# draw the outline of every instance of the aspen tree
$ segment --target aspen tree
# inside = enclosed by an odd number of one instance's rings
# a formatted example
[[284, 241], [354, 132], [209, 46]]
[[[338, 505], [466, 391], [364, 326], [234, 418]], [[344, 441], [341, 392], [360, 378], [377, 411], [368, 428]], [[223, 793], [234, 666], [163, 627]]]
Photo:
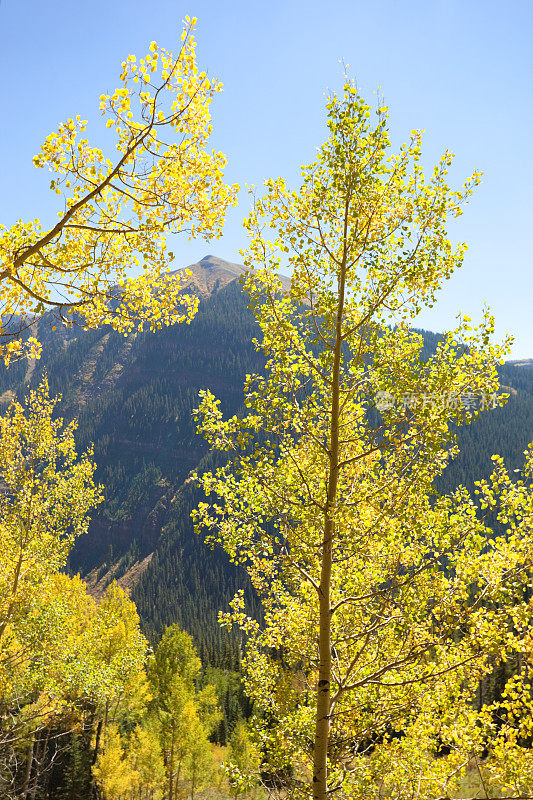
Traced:
[[[178, 797], [185, 770], [189, 769], [193, 793], [201, 772], [205, 772], [207, 763], [214, 763], [207, 738], [220, 722], [222, 715], [218, 708], [216, 691], [210, 684], [197, 691], [195, 685], [201, 669], [201, 664], [190, 636], [176, 624], [167, 627], [149, 664], [148, 673], [153, 696], [152, 710], [159, 723], [160, 740], [165, 766], [167, 793], [168, 800], [174, 800]], [[200, 756], [199, 749], [208, 751]]]
[[[524, 765], [528, 750], [522, 746], [531, 714], [522, 710], [474, 709], [473, 700], [479, 680], [490, 673], [494, 659], [530, 650], [524, 628], [532, 610], [521, 589], [531, 563], [530, 454], [523, 488], [515, 494], [501, 462], [475, 500], [462, 487], [449, 496], [436, 496], [434, 482], [457, 452], [454, 427], [470, 423], [486, 406], [501, 405], [496, 367], [510, 346], [492, 344], [494, 321], [487, 311], [475, 328], [465, 315], [425, 361], [422, 338], [410, 327], [423, 306], [432, 305], [441, 286], [462, 263], [467, 245], [453, 245], [446, 230], [481, 179], [478, 171], [458, 191], [447, 184], [453, 155], [447, 151], [426, 178], [421, 161], [421, 132], [415, 131], [397, 153], [391, 152], [386, 107], [379, 101], [375, 115], [350, 82], [327, 105], [329, 135], [313, 163], [302, 167], [302, 188], [290, 191], [283, 179], [269, 180], [245, 224], [251, 236], [244, 284], [262, 334], [257, 346], [266, 354], [266, 374], [246, 377], [244, 414], [225, 420], [215, 396], [202, 392], [198, 426], [215, 450], [228, 454], [229, 464], [200, 477], [205, 491], [216, 500], [200, 504], [195, 521], [236, 561], [245, 565], [264, 606], [264, 625], [247, 616], [241, 593], [222, 621], [240, 626], [248, 638], [243, 663], [248, 694], [255, 700], [255, 735], [268, 785], [285, 789], [291, 798], [435, 798], [456, 791], [466, 770], [474, 764], [494, 777], [502, 764]], [[498, 535], [487, 527], [485, 515], [504, 503], [501, 519], [509, 528]], [[290, 291], [284, 291], [277, 269], [288, 262], [292, 270]]]

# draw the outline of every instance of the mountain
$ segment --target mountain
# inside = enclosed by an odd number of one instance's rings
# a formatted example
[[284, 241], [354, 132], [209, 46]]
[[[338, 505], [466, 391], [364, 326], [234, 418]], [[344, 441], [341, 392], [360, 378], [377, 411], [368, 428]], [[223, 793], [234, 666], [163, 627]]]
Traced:
[[[192, 503], [188, 477], [208, 451], [204, 439], [196, 434], [191, 411], [197, 404], [199, 389], [209, 388], [220, 397], [225, 414], [235, 413], [241, 405], [244, 374], [263, 367], [251, 341], [257, 330], [236, 278], [244, 268], [209, 256], [189, 268], [200, 287], [201, 300], [198, 313], [190, 325], [181, 325], [127, 339], [109, 329], [84, 332], [79, 328], [59, 325], [52, 331], [49, 318], [39, 321], [37, 334], [43, 343], [43, 359], [33, 364], [19, 362], [0, 374], [0, 400], [4, 406], [15, 396], [22, 397], [28, 387], [35, 386], [46, 371], [52, 394], [62, 394], [61, 413], [65, 418], [79, 417], [77, 440], [80, 451], [93, 441], [98, 480], [105, 486], [106, 503], [93, 516], [89, 534], [81, 538], [71, 557], [71, 569], [90, 576], [89, 583], [97, 593], [113, 573], [130, 585], [145, 572], [148, 587], [158, 583], [158, 597], [143, 603], [146, 629], [155, 631], [171, 621], [179, 621], [200, 638], [210, 625], [217, 648], [222, 645], [215, 616], [233, 595], [235, 586], [246, 584], [245, 577], [232, 566], [222, 551], [214, 552], [203, 546], [183, 509], [183, 503]], [[152, 576], [161, 566], [160, 547], [165, 552], [160, 581]], [[168, 555], [168, 541], [174, 542]]]
[[533, 369], [533, 359], [526, 359], [512, 360], [507, 362], [507, 364], [518, 367], [522, 367], [526, 369]]
[[[193, 530], [190, 514], [201, 496], [190, 476], [195, 469], [215, 464], [216, 456], [208, 452], [204, 439], [196, 433], [192, 410], [197, 406], [199, 389], [209, 388], [220, 399], [224, 415], [238, 412], [243, 400], [242, 389], [245, 373], [261, 370], [264, 362], [251, 343], [258, 330], [237, 280], [244, 268], [211, 255], [188, 267], [191, 273], [186, 284], [201, 296], [198, 313], [190, 325], [177, 326], [127, 339], [109, 329], [84, 332], [80, 328], [58, 325], [52, 331], [49, 317], [39, 321], [37, 334], [43, 343], [43, 357], [36, 363], [21, 362], [0, 373], [0, 403], [4, 408], [15, 395], [20, 397], [47, 372], [52, 394], [62, 394], [61, 416], [79, 419], [77, 438], [80, 451], [93, 441], [98, 480], [103, 484], [106, 500], [94, 515], [88, 534], [79, 540], [71, 556], [70, 569], [81, 572], [96, 595], [115, 577], [132, 591], [146, 632], [154, 642], [164, 626], [177, 621], [195, 636], [203, 660], [231, 665], [237, 658], [238, 643], [217, 626], [217, 610], [226, 608], [237, 587], [244, 587], [250, 604], [260, 613], [244, 572], [234, 567], [220, 549], [210, 550]], [[520, 466], [524, 448], [533, 436], [533, 371], [508, 363], [500, 369], [502, 383], [512, 390], [507, 406], [482, 415], [476, 423], [460, 432], [461, 453], [440, 480], [443, 490], [488, 474], [492, 452], [500, 452], [512, 468]], [[433, 350], [439, 336], [425, 331], [426, 352]]]
[[245, 271], [242, 265], [229, 262], [212, 255], [207, 255], [198, 262], [187, 267], [175, 271], [171, 274], [181, 274], [185, 269], [191, 273], [190, 277], [185, 284], [187, 288], [192, 288], [201, 297], [206, 297], [212, 295], [237, 278]]

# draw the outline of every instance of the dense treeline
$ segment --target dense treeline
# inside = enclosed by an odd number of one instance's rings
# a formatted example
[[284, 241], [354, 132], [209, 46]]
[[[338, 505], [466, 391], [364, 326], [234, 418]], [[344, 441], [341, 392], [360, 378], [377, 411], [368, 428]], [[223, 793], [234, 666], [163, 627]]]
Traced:
[[[153, 558], [132, 593], [149, 639], [156, 641], [161, 630], [167, 625], [176, 622], [192, 633], [199, 646], [199, 652], [203, 662], [231, 669], [238, 668], [240, 653], [239, 640], [218, 625], [218, 611], [227, 607], [238, 588], [245, 587], [247, 599], [256, 616], [260, 616], [260, 609], [243, 570], [231, 564], [218, 549], [212, 550], [205, 545], [203, 537], [195, 535], [190, 514], [202, 496], [200, 489], [192, 482], [185, 485], [170, 510], [164, 536], [155, 550]], [[200, 464], [207, 468], [213, 459], [207, 456]]]

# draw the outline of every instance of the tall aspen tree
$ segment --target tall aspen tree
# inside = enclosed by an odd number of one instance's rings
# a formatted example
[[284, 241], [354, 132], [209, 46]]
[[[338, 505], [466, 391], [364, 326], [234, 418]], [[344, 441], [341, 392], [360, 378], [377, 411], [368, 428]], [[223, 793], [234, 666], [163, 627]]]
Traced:
[[[432, 305], [441, 286], [462, 263], [467, 245], [452, 245], [447, 229], [481, 179], [478, 171], [457, 191], [447, 185], [452, 156], [447, 150], [426, 178], [421, 159], [421, 133], [416, 130], [396, 154], [391, 150], [386, 107], [379, 102], [375, 114], [349, 82], [341, 95], [331, 97], [327, 106], [329, 135], [313, 163], [302, 167], [302, 188], [290, 191], [282, 179], [266, 181], [266, 196], [256, 199], [246, 225], [251, 237], [244, 284], [262, 334], [258, 346], [266, 356], [265, 375], [249, 375], [245, 384], [245, 412], [226, 421], [213, 394], [204, 391], [198, 413], [199, 427], [215, 450], [228, 454], [230, 463], [200, 478], [207, 495], [216, 498], [199, 506], [195, 521], [238, 562], [245, 564], [265, 610], [262, 625], [247, 616], [240, 593], [223, 619], [246, 632], [244, 664], [247, 691], [256, 703], [256, 741], [265, 759], [261, 769], [266, 786], [283, 786], [291, 798], [432, 798], [449, 795], [472, 765], [494, 776], [502, 764], [519, 776], [528, 752], [519, 745], [529, 717], [521, 711], [511, 734], [512, 712], [472, 706], [477, 686], [498, 658], [529, 652], [525, 621], [532, 613], [521, 587], [531, 563], [531, 498], [526, 480], [517, 492], [498, 459], [491, 480], [478, 486], [477, 499], [462, 488], [450, 495], [437, 496], [434, 482], [457, 452], [455, 430], [488, 407], [501, 404], [496, 367], [510, 346], [492, 344], [493, 320], [487, 311], [475, 328], [465, 315], [428, 358], [423, 358], [423, 338], [410, 328], [423, 306]], [[511, 527], [497, 534], [488, 527], [485, 515], [503, 505], [500, 518]], [[288, 263], [292, 270], [290, 290], [285, 289], [277, 268]], [[504, 735], [496, 720], [504, 718], [509, 723]]]

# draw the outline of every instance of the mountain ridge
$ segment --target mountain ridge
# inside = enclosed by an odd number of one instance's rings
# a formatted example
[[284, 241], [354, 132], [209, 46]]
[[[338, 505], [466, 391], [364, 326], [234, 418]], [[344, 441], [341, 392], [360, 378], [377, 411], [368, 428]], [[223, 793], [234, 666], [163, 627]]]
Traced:
[[[190, 512], [201, 498], [199, 487], [189, 479], [192, 471], [217, 466], [217, 455], [209, 452], [205, 441], [197, 433], [192, 411], [198, 404], [198, 390], [209, 389], [220, 399], [224, 416], [235, 414], [242, 406], [244, 377], [248, 373], [261, 371], [264, 361], [251, 342], [259, 330], [238, 281], [245, 268], [211, 255], [189, 266], [194, 280], [190, 285], [200, 296], [199, 312], [189, 325], [178, 325], [126, 339], [109, 328], [89, 331], [59, 325], [53, 332], [46, 317], [39, 320], [37, 333], [43, 344], [43, 358], [29, 370], [26, 363], [15, 364], [0, 373], [0, 393], [4, 406], [15, 396], [22, 398], [47, 372], [51, 394], [62, 394], [61, 417], [79, 419], [77, 441], [80, 452], [94, 441], [94, 455], [98, 468], [97, 478], [104, 486], [106, 501], [93, 516], [88, 535], [80, 538], [71, 556], [70, 569], [85, 576], [97, 595], [113, 577], [129, 588], [137, 604], [145, 631], [154, 642], [164, 626], [175, 621], [194, 635], [202, 656], [214, 664], [218, 653], [230, 647], [235, 654], [239, 644], [217, 626], [218, 610], [226, 608], [236, 589], [244, 588], [252, 608], [257, 606], [244, 572], [231, 564], [222, 549], [210, 550], [193, 530]], [[500, 368], [501, 383], [514, 391], [506, 407], [483, 414], [478, 422], [460, 432], [461, 452], [439, 486], [443, 491], [485, 476], [492, 466], [491, 453], [500, 451], [511, 468], [521, 466], [523, 450], [533, 436], [533, 373], [525, 367], [507, 364]], [[435, 346], [439, 335], [423, 332], [428, 354]]]

